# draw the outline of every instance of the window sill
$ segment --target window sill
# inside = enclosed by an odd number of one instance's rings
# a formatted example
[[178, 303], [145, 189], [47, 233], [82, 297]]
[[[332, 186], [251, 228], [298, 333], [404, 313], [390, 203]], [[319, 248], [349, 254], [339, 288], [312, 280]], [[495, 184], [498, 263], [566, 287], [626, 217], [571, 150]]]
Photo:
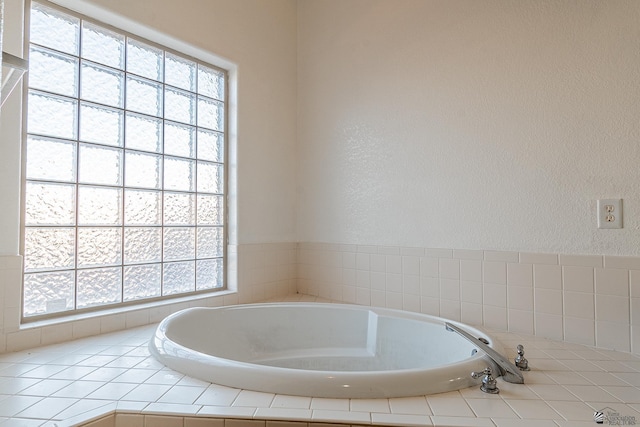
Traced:
[[[229, 295], [237, 294], [236, 290], [225, 290], [212, 293], [186, 296], [128, 306], [118, 307], [97, 311], [79, 314], [71, 314], [67, 316], [24, 323], [20, 325], [19, 330], [23, 331], [45, 327], [60, 325], [86, 320], [95, 319], [100, 319], [109, 316], [127, 314], [145, 310], [154, 309], [187, 303], [192, 304], [207, 299], [222, 298]], [[145, 324], [154, 323], [150, 321]]]

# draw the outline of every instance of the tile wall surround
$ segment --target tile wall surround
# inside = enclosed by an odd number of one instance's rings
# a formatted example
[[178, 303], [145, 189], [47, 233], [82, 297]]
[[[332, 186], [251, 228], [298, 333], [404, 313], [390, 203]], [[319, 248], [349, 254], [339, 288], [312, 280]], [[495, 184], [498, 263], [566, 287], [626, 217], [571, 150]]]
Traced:
[[474, 325], [482, 325], [497, 330], [528, 334], [601, 348], [640, 354], [640, 257], [533, 253], [521, 252], [420, 248], [304, 242], [298, 244], [297, 267], [297, 289], [299, 293], [350, 303], [401, 309], [440, 316]]
[[0, 353], [45, 345], [157, 322], [172, 312], [191, 306], [217, 306], [256, 302], [296, 292], [342, 302], [401, 309], [437, 315], [498, 330], [524, 333], [580, 344], [640, 354], [640, 257], [550, 254], [494, 251], [396, 247], [389, 246], [283, 242], [279, 243], [245, 244], [230, 248], [230, 255], [237, 258], [231, 265], [231, 272], [236, 274], [237, 282], [232, 291], [198, 299], [168, 303], [38, 327], [19, 325], [21, 256], [0, 256]]
[[49, 325], [28, 324], [21, 326], [20, 319], [22, 260], [21, 256], [0, 256], [0, 353], [9, 352], [42, 346], [158, 322], [171, 313], [193, 306], [222, 306], [256, 302], [283, 295], [295, 293], [296, 257], [296, 243], [269, 243], [241, 245], [229, 248], [229, 255], [232, 260], [229, 274], [237, 276], [236, 284], [232, 283], [228, 292], [222, 292], [209, 296], [187, 299], [188, 298], [130, 308], [122, 311], [98, 315], [90, 315], [53, 322]]

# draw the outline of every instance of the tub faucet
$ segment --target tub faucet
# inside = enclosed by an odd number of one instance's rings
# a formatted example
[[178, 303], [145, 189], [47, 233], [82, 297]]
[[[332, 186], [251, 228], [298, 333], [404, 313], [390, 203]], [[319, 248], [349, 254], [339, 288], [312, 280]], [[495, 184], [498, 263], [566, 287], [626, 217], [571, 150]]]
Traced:
[[448, 322], [445, 322], [445, 327], [448, 331], [452, 331], [457, 333], [469, 341], [473, 344], [478, 346], [496, 365], [499, 375], [506, 381], [511, 383], [524, 384], [524, 377], [518, 368], [506, 358], [487, 345], [482, 339], [474, 337], [467, 332], [456, 326]]
[[471, 375], [472, 378], [477, 379], [483, 377], [481, 386], [480, 388], [482, 392], [493, 394], [499, 394], [499, 388], [498, 390], [496, 379], [492, 376], [493, 372], [491, 367], [486, 367], [483, 371], [477, 372], [472, 372]]
[[520, 343], [517, 347], [517, 352], [518, 356], [514, 360], [516, 367], [523, 371], [529, 371], [530, 369], [528, 366], [528, 361], [524, 356], [524, 348]]

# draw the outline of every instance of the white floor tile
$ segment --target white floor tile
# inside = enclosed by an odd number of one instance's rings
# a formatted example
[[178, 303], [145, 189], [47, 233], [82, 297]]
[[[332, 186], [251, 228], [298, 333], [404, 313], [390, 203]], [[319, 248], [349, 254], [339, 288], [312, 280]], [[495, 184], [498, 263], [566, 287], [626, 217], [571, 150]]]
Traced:
[[486, 418], [492, 417], [507, 418], [519, 418], [512, 408], [501, 399], [467, 399], [466, 401], [477, 417]]
[[21, 391], [21, 395], [36, 396], [42, 396], [44, 397], [49, 396], [72, 383], [72, 381], [66, 380], [61, 380], [45, 379]]
[[585, 401], [617, 402], [621, 401], [612, 395], [601, 388], [597, 387], [580, 385], [569, 385], [565, 387], [572, 393], [577, 396], [580, 400]]
[[233, 406], [263, 407], [270, 407], [271, 403], [276, 395], [269, 393], [258, 392], [247, 390], [241, 390], [232, 405]]
[[433, 424], [429, 416], [425, 415], [396, 414], [395, 414], [371, 413], [372, 423], [388, 426], [401, 426], [405, 427], [418, 426], [432, 426]]
[[389, 399], [389, 405], [392, 414], [421, 415], [433, 415], [424, 396], [420, 396], [418, 397], [394, 398]]
[[78, 366], [71, 366], [51, 376], [50, 379], [74, 380], [78, 380], [91, 373], [97, 369], [96, 367]]
[[589, 421], [593, 422], [593, 416], [594, 410], [590, 406], [583, 402], [557, 401], [548, 401], [546, 402], [566, 420], [583, 421]]
[[546, 402], [539, 400], [540, 401], [530, 400], [506, 400], [506, 402], [522, 419], [549, 419], [547, 420], [561, 419], [558, 413], [549, 406]]
[[310, 421], [312, 416], [312, 409], [292, 408], [273, 407], [267, 408], [259, 407], [253, 416], [259, 419], [276, 420], [283, 420], [283, 419], [295, 421]]
[[17, 417], [29, 418], [48, 419], [54, 418], [58, 414], [77, 402], [79, 399], [67, 398], [48, 397], [39, 401], [31, 406], [16, 414]]
[[465, 400], [461, 397], [445, 397], [442, 395], [435, 395], [433, 396], [427, 396], [427, 400], [433, 414], [436, 415], [465, 417], [463, 416], [473, 417], [474, 414]]
[[350, 399], [350, 411], [363, 412], [390, 413], [389, 403], [387, 399]]
[[97, 381], [108, 382], [121, 375], [128, 370], [124, 368], [113, 368], [101, 367], [86, 375], [81, 379], [88, 381]]
[[201, 405], [175, 404], [171, 403], [151, 403], [149, 406], [145, 407], [145, 410], [151, 413], [165, 414], [170, 415], [179, 415], [183, 416], [188, 415], [195, 415], [199, 412], [202, 407]]
[[95, 391], [104, 385], [104, 382], [90, 381], [76, 381], [63, 388], [54, 393], [53, 396], [58, 397], [83, 398]]
[[172, 371], [167, 371], [163, 370], [156, 373], [147, 379], [145, 383], [149, 384], [168, 385], [174, 385], [180, 381], [185, 375]]
[[454, 426], [459, 427], [495, 427], [494, 423], [490, 419], [486, 418], [469, 418], [450, 416], [431, 416], [432, 422], [435, 427], [450, 427]]
[[344, 411], [349, 411], [349, 399], [316, 398], [312, 398], [311, 405], [311, 409], [325, 410]]
[[309, 397], [296, 396], [282, 395], [276, 395], [273, 400], [271, 404], [271, 408], [279, 408], [302, 409], [309, 409], [311, 404], [311, 398]]
[[107, 383], [86, 397], [93, 399], [101, 399], [118, 400], [135, 388], [137, 386], [134, 384], [122, 383]]
[[194, 403], [195, 404], [219, 406], [231, 406], [231, 405], [237, 397], [241, 390], [214, 385], [207, 388]]
[[174, 403], [179, 404], [192, 404], [208, 389], [205, 387], [172, 386], [164, 395], [162, 395], [156, 402]]
[[507, 419], [503, 419], [494, 417], [492, 420], [497, 427], [557, 427], [557, 425], [554, 421], [550, 420], [533, 420], [513, 419], [511, 418]]
[[7, 398], [0, 401], [0, 416], [5, 417], [12, 417], [24, 410], [35, 404], [43, 399], [42, 397], [28, 396], [11, 396]]
[[142, 384], [137, 386], [131, 391], [122, 397], [121, 400], [130, 401], [138, 401], [155, 402], [172, 387], [167, 385], [147, 384]]

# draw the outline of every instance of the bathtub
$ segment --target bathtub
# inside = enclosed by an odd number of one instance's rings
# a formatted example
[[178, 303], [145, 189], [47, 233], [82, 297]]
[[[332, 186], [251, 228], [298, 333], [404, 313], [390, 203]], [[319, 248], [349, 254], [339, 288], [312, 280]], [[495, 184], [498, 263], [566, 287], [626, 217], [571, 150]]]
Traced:
[[[446, 329], [442, 318], [404, 311], [342, 304], [308, 303], [264, 303], [211, 308], [192, 308], [170, 315], [159, 324], [149, 344], [151, 354], [168, 367], [192, 377], [217, 384], [244, 389], [290, 395], [335, 398], [385, 398], [424, 395], [461, 389], [480, 383], [469, 376], [472, 371], [481, 371], [491, 363], [472, 343]], [[452, 322], [474, 336], [486, 338], [492, 348], [500, 352], [502, 348], [487, 334], [463, 324]]]

